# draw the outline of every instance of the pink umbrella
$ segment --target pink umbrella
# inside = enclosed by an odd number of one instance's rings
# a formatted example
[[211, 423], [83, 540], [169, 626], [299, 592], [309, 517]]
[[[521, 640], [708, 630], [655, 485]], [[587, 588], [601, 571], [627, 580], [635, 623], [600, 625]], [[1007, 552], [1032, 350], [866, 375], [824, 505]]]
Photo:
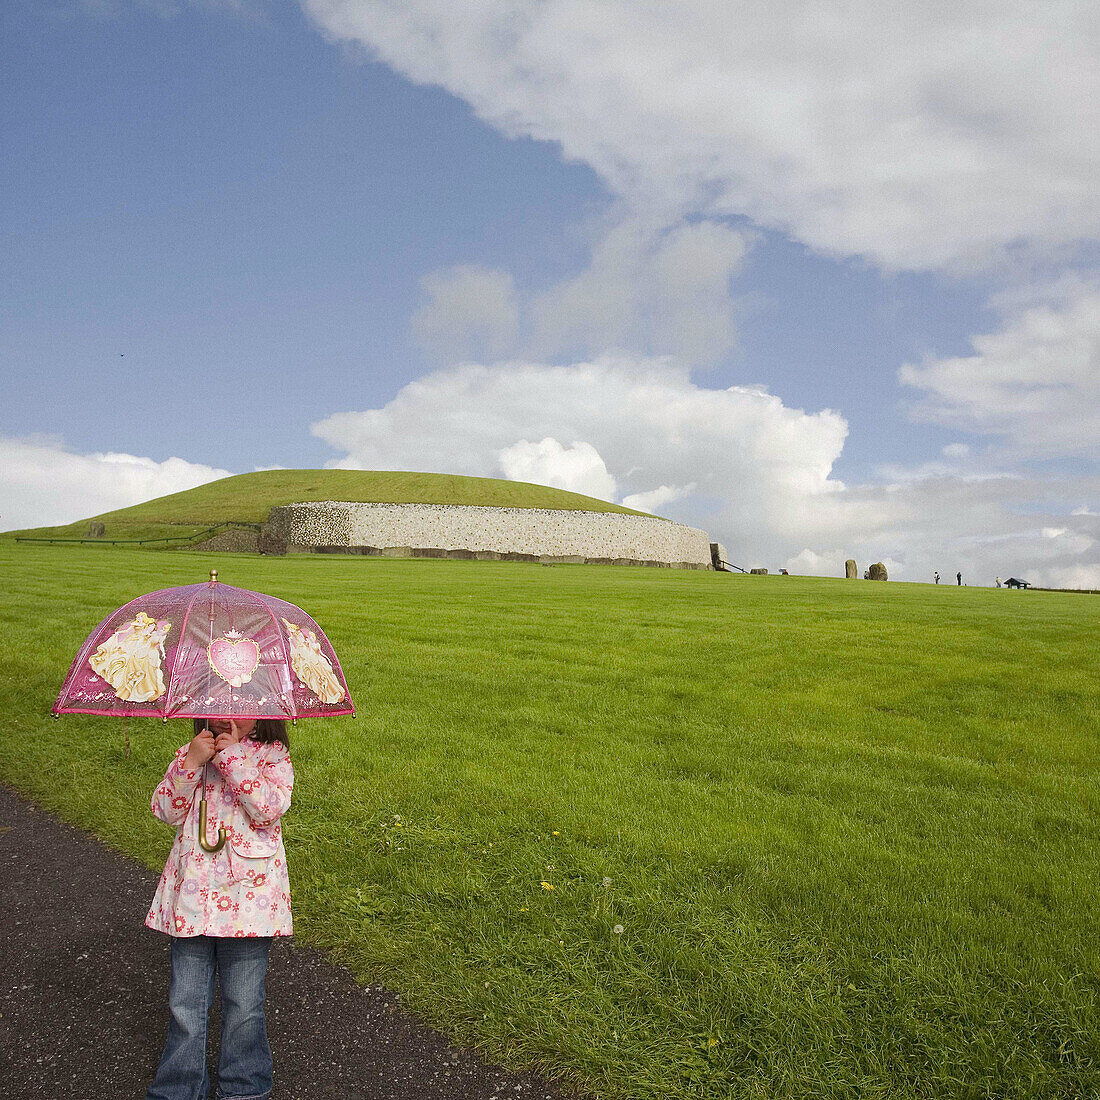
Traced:
[[[290, 718], [354, 714], [354, 707], [334, 649], [313, 619], [298, 607], [271, 596], [219, 583], [214, 569], [207, 583], [158, 590], [131, 601], [104, 619], [82, 644], [53, 707], [53, 714], [71, 713], [172, 718]], [[200, 800], [199, 842], [206, 851], [217, 851], [225, 844], [226, 832], [220, 827], [216, 843], [206, 839], [206, 797]]]
[[169, 588], [138, 597], [107, 616], [83, 643], [66, 677], [52, 712], [171, 718], [291, 718], [354, 714], [353, 703], [333, 647], [312, 618], [298, 607], [271, 596], [219, 583], [214, 569], [209, 583]]

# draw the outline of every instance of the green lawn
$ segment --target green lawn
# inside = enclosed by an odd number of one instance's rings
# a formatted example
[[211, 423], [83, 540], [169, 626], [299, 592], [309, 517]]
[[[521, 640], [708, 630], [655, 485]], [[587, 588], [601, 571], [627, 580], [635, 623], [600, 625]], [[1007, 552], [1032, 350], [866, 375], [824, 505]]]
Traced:
[[232, 476], [187, 490], [65, 525], [0, 533], [0, 542], [15, 535], [63, 538], [82, 538], [92, 520], [103, 521], [108, 539], [147, 539], [193, 534], [223, 522], [262, 523], [273, 506], [312, 501], [449, 504], [649, 514], [573, 492], [531, 483], [492, 478], [421, 472], [324, 470], [314, 469], [289, 470], [277, 469]]
[[327, 631], [343, 663], [360, 716], [298, 724], [291, 736], [298, 783], [286, 827], [297, 931], [370, 981], [383, 981], [430, 1021], [509, 1066], [533, 1065], [622, 1100], [748, 1097], [1092, 1097], [1100, 1094], [1100, 792], [1097, 631], [1100, 603], [1094, 596], [633, 568], [316, 556], [286, 558], [0, 545], [5, 722], [0, 738], [0, 777], [159, 871], [173, 835], [148, 812], [148, 797], [186, 731], [183, 723], [130, 722], [132, 755], [124, 756], [120, 721], [48, 714], [79, 641], [110, 610], [145, 590], [202, 580], [213, 565], [226, 583], [270, 592], [307, 608]]

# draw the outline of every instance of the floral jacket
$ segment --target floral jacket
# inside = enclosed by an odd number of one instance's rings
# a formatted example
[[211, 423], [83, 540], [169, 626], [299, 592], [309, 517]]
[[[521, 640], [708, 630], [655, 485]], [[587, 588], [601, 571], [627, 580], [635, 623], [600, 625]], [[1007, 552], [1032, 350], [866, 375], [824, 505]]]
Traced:
[[[148, 927], [175, 936], [271, 936], [292, 934], [289, 882], [280, 819], [290, 805], [294, 774], [287, 749], [280, 743], [264, 743], [247, 739], [218, 754], [205, 767], [190, 771], [185, 763], [188, 745], [181, 746], [152, 797], [151, 809], [160, 820], [179, 827], [145, 923]], [[207, 853], [198, 842], [199, 806], [204, 781], [207, 804], [207, 838], [215, 840], [219, 826], [226, 828], [227, 842], [218, 853]]]

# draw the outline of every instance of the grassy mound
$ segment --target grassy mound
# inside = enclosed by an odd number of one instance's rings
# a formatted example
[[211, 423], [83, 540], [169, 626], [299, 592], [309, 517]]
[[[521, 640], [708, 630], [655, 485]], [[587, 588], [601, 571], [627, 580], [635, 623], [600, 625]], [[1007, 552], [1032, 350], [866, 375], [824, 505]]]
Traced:
[[5, 536], [83, 538], [91, 521], [103, 522], [107, 538], [134, 539], [196, 534], [213, 525], [229, 522], [262, 524], [272, 507], [298, 502], [329, 500], [360, 502], [449, 504], [610, 512], [649, 515], [596, 498], [537, 484], [500, 479], [438, 473], [304, 469], [260, 471], [226, 478], [127, 508], [98, 515], [67, 525], [7, 532]]
[[[183, 556], [0, 545], [0, 776], [159, 872], [173, 833], [149, 814], [148, 797], [188, 731], [183, 722], [129, 721], [132, 755], [124, 756], [121, 722], [47, 713], [79, 642], [108, 611], [143, 591], [200, 580], [215, 565], [227, 583], [274, 593], [314, 613], [339, 652], [360, 716], [298, 723], [291, 734], [297, 784], [285, 823], [297, 936], [329, 950], [365, 981], [386, 983], [431, 1022], [513, 1068], [527, 1063], [587, 1084], [608, 1100], [748, 1100], [758, 1098], [1082, 1097], [1100, 1095], [1100, 970], [1095, 917], [1100, 908], [1100, 667], [1093, 602], [1076, 595], [800, 578], [742, 577], [710, 572], [336, 557]], [[142, 921], [145, 912], [120, 903], [119, 920]]]

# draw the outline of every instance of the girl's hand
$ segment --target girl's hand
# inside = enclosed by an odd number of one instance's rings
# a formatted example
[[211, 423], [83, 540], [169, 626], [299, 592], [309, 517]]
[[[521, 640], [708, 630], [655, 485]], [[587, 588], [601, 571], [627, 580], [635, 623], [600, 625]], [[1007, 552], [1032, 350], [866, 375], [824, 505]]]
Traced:
[[215, 742], [215, 750], [219, 753], [228, 749], [240, 742], [242, 738], [243, 732], [234, 720], [230, 720], [230, 731], [218, 735]]
[[215, 741], [213, 733], [208, 729], [203, 729], [191, 740], [185, 759], [185, 766], [190, 770], [197, 770], [213, 757], [215, 753]]

